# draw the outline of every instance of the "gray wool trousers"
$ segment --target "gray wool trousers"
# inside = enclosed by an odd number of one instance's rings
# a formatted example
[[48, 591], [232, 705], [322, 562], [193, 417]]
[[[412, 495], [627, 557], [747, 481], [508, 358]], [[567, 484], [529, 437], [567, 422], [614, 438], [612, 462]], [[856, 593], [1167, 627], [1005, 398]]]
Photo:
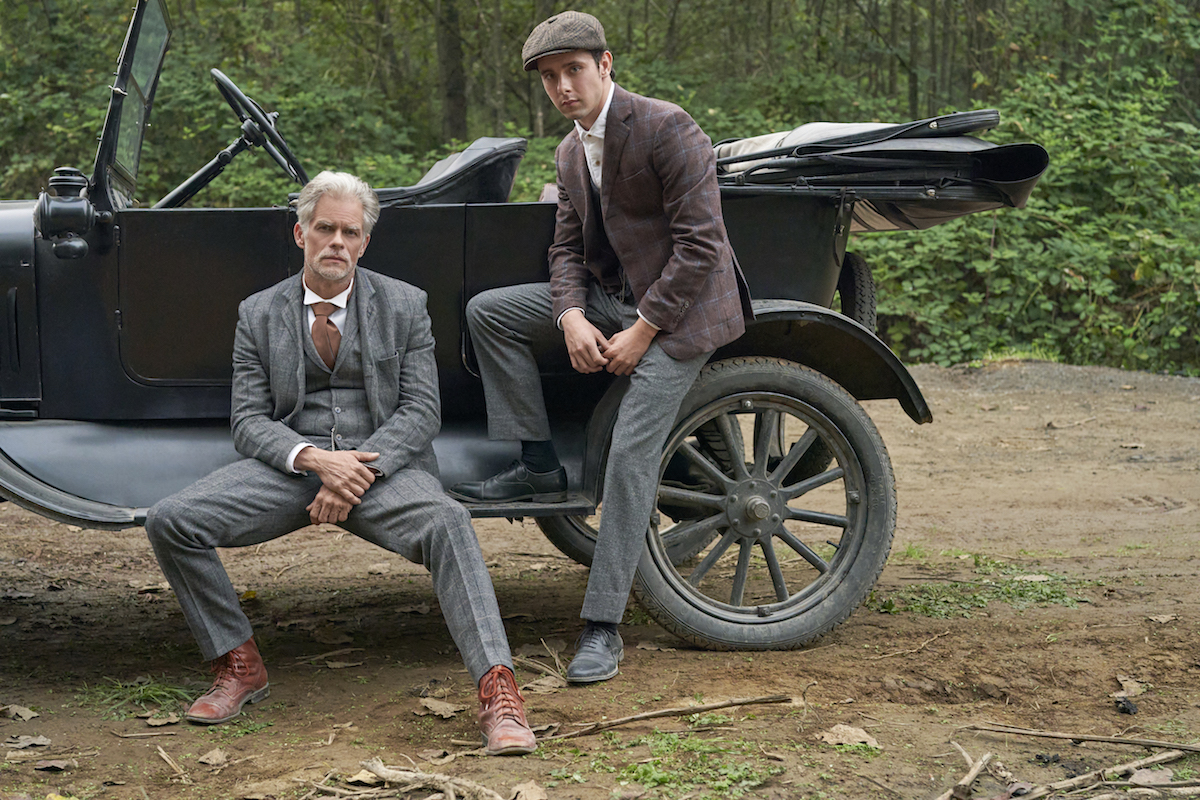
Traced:
[[[150, 508], [145, 529], [161, 568], [180, 601], [187, 622], [206, 660], [215, 659], [251, 638], [252, 629], [215, 548], [248, 546], [271, 540], [311, 524], [306, 508], [322, 484], [316, 475], [288, 475], [254, 458], [229, 464]], [[428, 569], [450, 633], [475, 683], [494, 665], [513, 666], [492, 584], [466, 509], [445, 495], [438, 479], [424, 470], [406, 469], [376, 480], [340, 527]]]
[[[661, 453], [682, 401], [711, 353], [686, 360], [674, 359], [653, 342], [631, 375], [617, 415], [605, 474], [600, 528], [580, 618], [596, 622], [621, 622], [656, 501]], [[564, 343], [553, 314], [549, 283], [496, 288], [473, 296], [467, 307], [468, 323], [484, 386], [490, 439], [542, 441], [552, 439], [533, 343], [546, 340]], [[632, 325], [637, 319], [636, 305], [604, 292], [594, 281], [589, 289], [585, 317], [607, 337]]]

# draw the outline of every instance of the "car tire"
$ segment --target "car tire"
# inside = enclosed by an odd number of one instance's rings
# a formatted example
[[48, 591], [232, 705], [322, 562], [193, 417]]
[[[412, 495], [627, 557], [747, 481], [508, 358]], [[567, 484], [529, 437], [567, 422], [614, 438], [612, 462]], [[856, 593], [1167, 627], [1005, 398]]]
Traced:
[[837, 285], [837, 293], [840, 299], [841, 313], [859, 323], [874, 333], [877, 327], [876, 289], [870, 267], [863, 258], [856, 253], [847, 252], [844, 257]]
[[[678, 489], [660, 484], [659, 503], [694, 504], [709, 511], [703, 519], [680, 523], [665, 531], [649, 530], [635, 581], [634, 593], [651, 617], [686, 641], [711, 649], [788, 649], [800, 647], [844, 621], [871, 591], [887, 560], [895, 527], [896, 504], [893, 472], [884, 443], [863, 408], [840, 386], [814, 370], [780, 359], [747, 356], [708, 364], [683, 402], [678, 421], [664, 448], [664, 465], [679, 454], [694, 461], [698, 457], [696, 430], [716, 422], [731, 440], [751, 439], [738, 466], [701, 465], [711, 475], [716, 467], [724, 475], [720, 489]], [[795, 479], [805, 452], [821, 445], [832, 455], [828, 469]], [[679, 541], [690, 536], [706, 540], [691, 558], [682, 562], [670, 553], [664, 539]], [[782, 427], [788, 443], [786, 458], [771, 455], [771, 439]]]

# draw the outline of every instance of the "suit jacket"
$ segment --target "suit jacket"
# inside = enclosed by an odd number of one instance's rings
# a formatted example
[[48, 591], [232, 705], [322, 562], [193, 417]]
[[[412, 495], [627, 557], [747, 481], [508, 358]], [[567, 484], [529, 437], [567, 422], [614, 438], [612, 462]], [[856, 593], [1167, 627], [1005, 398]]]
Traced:
[[[440, 428], [440, 400], [431, 326], [426, 307], [426, 293], [406, 283], [357, 267], [350, 301], [354, 303], [362, 354], [366, 408], [348, 411], [369, 414], [374, 431], [358, 449], [381, 453], [371, 464], [387, 476], [402, 468], [416, 467], [438, 475], [432, 442]], [[311, 337], [305, 318], [302, 277], [298, 274], [244, 300], [240, 305], [234, 345], [231, 423], [234, 445], [242, 456], [256, 458], [286, 473], [286, 458], [296, 445], [309, 439], [289, 427], [293, 418], [303, 407], [305, 396], [304, 337]]]
[[[674, 104], [637, 95], [616, 86], [607, 117], [604, 141], [600, 209], [610, 245], [627, 275], [642, 317], [661, 328], [655, 339], [669, 355], [681, 359], [694, 357], [732, 341], [744, 332], [746, 319], [753, 319], [748, 288], [729, 244], [723, 220], [712, 142], [687, 113]], [[548, 256], [555, 318], [571, 307], [586, 307], [587, 284], [616, 266], [603, 263], [600, 222], [591, 211], [590, 182], [583, 145], [573, 129], [556, 150], [558, 201], [554, 242]]]

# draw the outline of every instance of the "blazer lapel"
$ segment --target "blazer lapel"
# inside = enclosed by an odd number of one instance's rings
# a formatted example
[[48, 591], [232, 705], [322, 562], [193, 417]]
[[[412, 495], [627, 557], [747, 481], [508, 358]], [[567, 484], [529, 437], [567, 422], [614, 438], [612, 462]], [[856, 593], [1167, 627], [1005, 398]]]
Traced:
[[629, 119], [633, 111], [628, 93], [618, 85], [614, 89], [614, 94], [610, 105], [605, 127], [602, 166], [601, 207], [603, 211], [608, 208], [612, 188], [623, 151], [630, 134]]
[[273, 326], [282, 327], [281, 335], [273, 337], [270, 356], [271, 373], [279, 375], [278, 383], [272, 381], [273, 388], [278, 394], [277, 412], [287, 410], [282, 420], [286, 422], [302, 409], [305, 392], [304, 341], [301, 337], [309, 334], [304, 330], [305, 308], [303, 302], [303, 287], [301, 275], [296, 275], [276, 297], [272, 310]]
[[379, 391], [378, 376], [375, 364], [382, 349], [381, 334], [375, 322], [376, 304], [374, 300], [375, 290], [365, 270], [358, 266], [355, 273], [354, 288], [351, 294], [351, 301], [355, 304], [357, 332], [360, 341], [364, 390], [370, 414], [375, 425], [381, 425], [382, 421], [376, 411], [378, 405]]

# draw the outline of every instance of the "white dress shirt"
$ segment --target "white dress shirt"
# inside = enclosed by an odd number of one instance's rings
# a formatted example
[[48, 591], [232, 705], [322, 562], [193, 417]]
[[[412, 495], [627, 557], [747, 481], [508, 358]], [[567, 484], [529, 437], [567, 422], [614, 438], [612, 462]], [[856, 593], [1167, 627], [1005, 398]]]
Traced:
[[[302, 276], [307, 325], [306, 331], [311, 332], [316, 317], [313, 304], [323, 302], [331, 303], [339, 308], [329, 315], [329, 319], [337, 328], [340, 333], [344, 333], [348, 302], [353, 286], [353, 279], [347, 289], [331, 298], [323, 298], [309, 288]], [[295, 469], [294, 463], [299, 452], [305, 448], [315, 446], [308, 442], [302, 442], [294, 447], [289, 454], [285, 464], [290, 472], [300, 474], [300, 470]]]

